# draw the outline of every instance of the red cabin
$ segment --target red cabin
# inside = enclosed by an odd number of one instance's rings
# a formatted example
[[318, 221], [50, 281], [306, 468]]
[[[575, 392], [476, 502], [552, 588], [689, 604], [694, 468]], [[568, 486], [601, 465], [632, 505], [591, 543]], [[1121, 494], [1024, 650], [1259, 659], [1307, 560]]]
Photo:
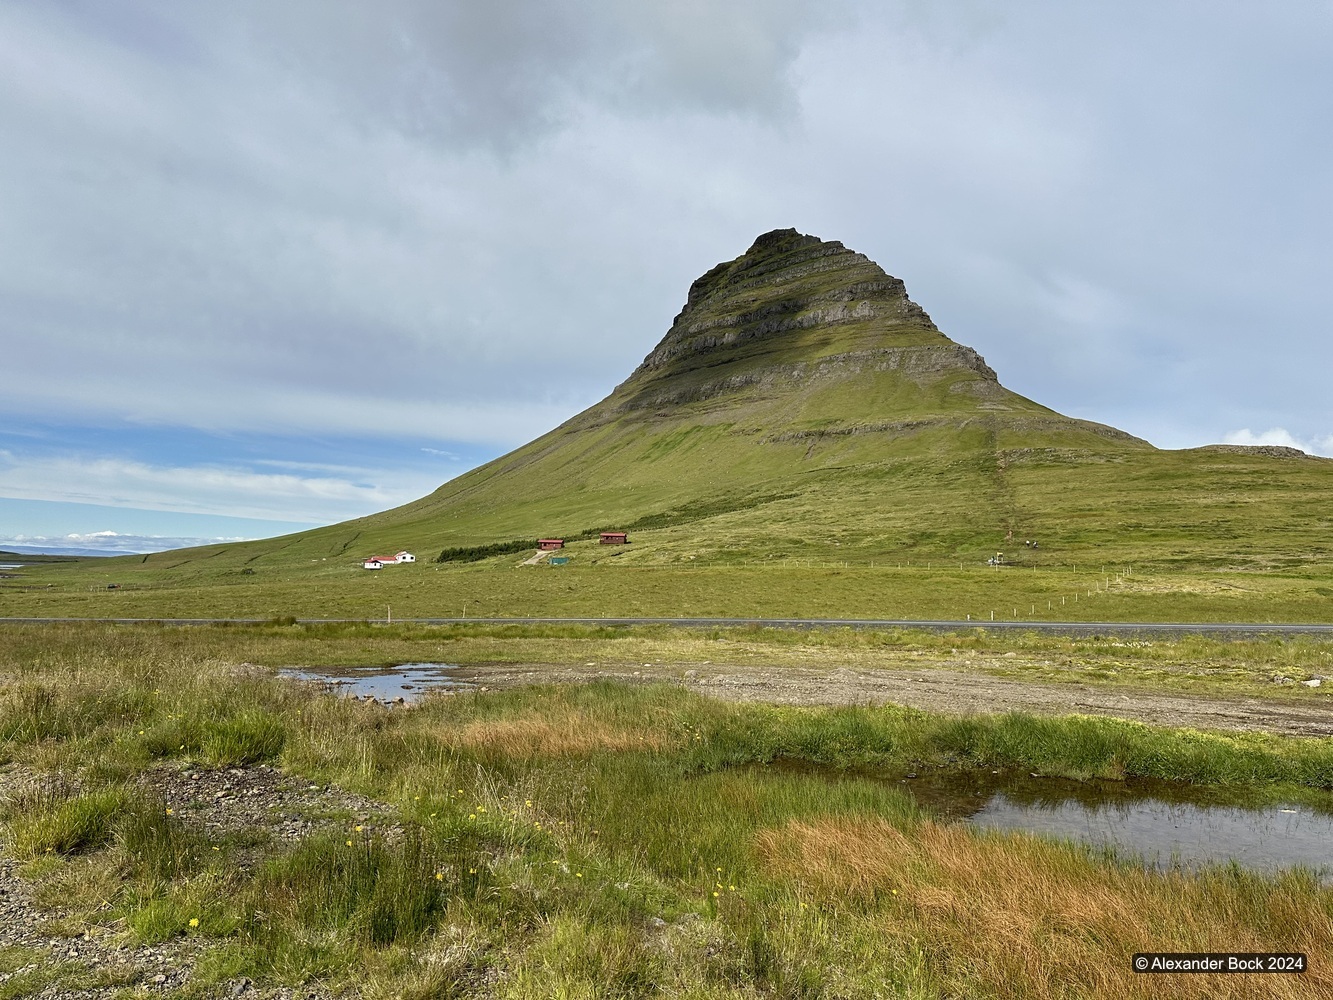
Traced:
[[563, 548], [564, 544], [564, 539], [539, 539], [537, 545], [539, 550], [546, 551], [557, 550]]
[[628, 544], [627, 532], [600, 532], [600, 544], [606, 545], [615, 544]]

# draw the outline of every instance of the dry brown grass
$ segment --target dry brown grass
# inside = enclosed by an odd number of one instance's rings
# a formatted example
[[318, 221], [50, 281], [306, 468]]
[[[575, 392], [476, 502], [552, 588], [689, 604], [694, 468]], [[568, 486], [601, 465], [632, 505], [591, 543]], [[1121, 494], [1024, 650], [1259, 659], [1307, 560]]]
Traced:
[[595, 719], [577, 711], [568, 711], [553, 720], [548, 712], [541, 717], [470, 722], [460, 727], [436, 727], [435, 734], [446, 744], [512, 759], [528, 759], [548, 757], [581, 756], [607, 751], [617, 752], [665, 748], [667, 741], [661, 733], [624, 728]]
[[[907, 835], [880, 820], [841, 818], [812, 823], [795, 822], [761, 835], [757, 847], [774, 872], [783, 874], [824, 908], [857, 911], [875, 921], [886, 937], [908, 944], [926, 942], [943, 979], [973, 981], [996, 994], [1056, 1000], [1163, 996], [1172, 1000], [1253, 997], [1292, 998], [1333, 997], [1333, 893], [1292, 878], [1279, 884], [1246, 876], [1165, 874], [1102, 864], [1066, 847], [1021, 835], [979, 835], [965, 828], [925, 823]], [[1308, 954], [1311, 968], [1305, 975], [1137, 975], [1130, 970], [1131, 954], [1142, 951], [1296, 951]]]

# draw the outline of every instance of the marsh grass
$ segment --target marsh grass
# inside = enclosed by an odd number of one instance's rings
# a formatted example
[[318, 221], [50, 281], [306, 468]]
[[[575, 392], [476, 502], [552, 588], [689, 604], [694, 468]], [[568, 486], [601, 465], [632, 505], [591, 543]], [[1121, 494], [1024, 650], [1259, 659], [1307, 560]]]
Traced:
[[[1042, 997], [1140, 995], [1179, 997], [1257, 996], [1257, 984], [1234, 977], [1167, 976], [1150, 982], [1132, 972], [1128, 961], [1108, 965], [1107, 952], [1126, 957], [1138, 951], [1258, 951], [1274, 939], [1289, 942], [1291, 950], [1324, 956], [1333, 948], [1333, 927], [1326, 910], [1328, 896], [1312, 876], [1295, 873], [1272, 879], [1223, 868], [1198, 875], [1156, 874], [1128, 865], [1109, 866], [1076, 849], [1024, 836], [978, 833], [924, 822], [909, 834], [879, 819], [861, 819], [789, 824], [763, 833], [756, 846], [774, 872], [782, 872], [814, 906], [831, 913], [849, 912], [878, 926], [889, 939], [927, 941], [927, 961], [941, 972], [962, 965], [984, 985], [984, 995]], [[1333, 971], [1320, 966], [1302, 977], [1265, 982], [1263, 995], [1277, 997], [1320, 996], [1333, 992]]]
[[[1154, 873], [1065, 845], [935, 824], [899, 787], [875, 774], [908, 766], [1012, 768], [1079, 777], [1152, 777], [1224, 788], [1256, 800], [1298, 786], [1317, 796], [1333, 785], [1333, 742], [1167, 730], [1104, 719], [1009, 716], [946, 717], [890, 707], [811, 709], [717, 703], [669, 685], [600, 683], [435, 697], [406, 712], [321, 695], [236, 660], [318, 661], [326, 642], [335, 660], [384, 633], [310, 635], [289, 626], [234, 631], [239, 653], [228, 661], [216, 632], [110, 629], [19, 631], [0, 657], [0, 756], [40, 779], [11, 788], [3, 807], [5, 851], [26, 858], [47, 899], [71, 909], [70, 924], [116, 922], [132, 940], [152, 942], [193, 935], [207, 945], [195, 975], [198, 990], [244, 973], [264, 983], [352, 983], [372, 996], [579, 997], [1016, 997], [1021, 999], [1318, 995], [1329, 990], [1333, 893], [1301, 873], [1267, 877], [1230, 870]], [[141, 779], [150, 767], [246, 766], [261, 760], [395, 805], [393, 829], [358, 832], [353, 821], [291, 845], [251, 832], [222, 836], [168, 811]], [[1134, 979], [1127, 957], [1146, 948], [1189, 950], [1307, 950], [1315, 970], [1302, 979]], [[950, 641], [994, 652], [992, 637], [792, 638], [802, 658], [818, 647], [920, 652]], [[667, 641], [579, 631], [518, 641], [611, 644]], [[1283, 650], [1196, 646], [1189, 649], [1257, 659]], [[1157, 646], [1114, 653], [1170, 667], [1170, 657]], [[391, 643], [441, 642], [435, 633], [390, 637]]]

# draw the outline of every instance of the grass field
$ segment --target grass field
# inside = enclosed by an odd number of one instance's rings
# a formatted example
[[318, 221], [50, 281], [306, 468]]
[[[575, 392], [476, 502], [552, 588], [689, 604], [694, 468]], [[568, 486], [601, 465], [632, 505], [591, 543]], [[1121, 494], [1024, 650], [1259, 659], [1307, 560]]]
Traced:
[[606, 556], [590, 546], [572, 545], [570, 565], [519, 567], [519, 556], [502, 556], [471, 564], [414, 564], [370, 572], [342, 563], [260, 569], [247, 576], [213, 565], [102, 562], [33, 568], [0, 583], [0, 616], [320, 618], [590, 616], [712, 617], [721, 616], [861, 618], [997, 621], [1333, 622], [1333, 582], [1319, 566], [1296, 570], [1186, 572], [1092, 563], [1078, 566], [962, 566], [955, 563], [858, 563], [817, 560], [747, 564], [701, 559], [674, 565], [654, 565]]
[[[5, 849], [72, 911], [61, 932], [103, 926], [131, 941], [186, 941], [201, 950], [191, 996], [243, 974], [262, 984], [324, 982], [384, 997], [1307, 997], [1333, 992], [1333, 892], [1301, 872], [1266, 878], [1236, 869], [1157, 873], [1075, 848], [1014, 835], [985, 835], [934, 821], [875, 772], [909, 767], [1010, 768], [1076, 776], [1152, 777], [1227, 788], [1240, 797], [1317, 794], [1333, 786], [1333, 741], [1211, 735], [1084, 718], [947, 717], [887, 708], [800, 709], [719, 704], [669, 686], [597, 684], [439, 697], [407, 712], [336, 699], [274, 679], [266, 666], [444, 657], [457, 661], [663, 657], [803, 662], [831, 654], [866, 661], [951, 647], [1098, 663], [1136, 664], [1144, 670], [1250, 673], [1312, 667], [1327, 659], [1329, 643], [1191, 640], [1141, 645], [1034, 637], [749, 633], [677, 635], [660, 630], [319, 627], [248, 628], [6, 627], [0, 654], [0, 759], [31, 778], [5, 805]], [[337, 829], [294, 843], [253, 831], [216, 834], [164, 809], [148, 776], [163, 768], [249, 768], [261, 763], [368, 795], [391, 806], [394, 823], [365, 826], [349, 815]], [[1302, 977], [1135, 977], [1127, 959], [1135, 951], [1288, 950], [1309, 953], [1313, 971]], [[775, 761], [809, 762], [824, 774], [764, 766]]]

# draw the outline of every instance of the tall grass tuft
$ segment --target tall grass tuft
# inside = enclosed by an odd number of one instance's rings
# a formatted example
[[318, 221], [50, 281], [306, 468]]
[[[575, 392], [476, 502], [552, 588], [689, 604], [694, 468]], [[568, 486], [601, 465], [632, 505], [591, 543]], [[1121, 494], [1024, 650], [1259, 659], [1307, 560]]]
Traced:
[[272, 712], [249, 711], [208, 725], [201, 741], [201, 748], [205, 759], [216, 766], [234, 767], [276, 759], [281, 754], [287, 738], [287, 724]]
[[130, 802], [130, 794], [125, 788], [110, 788], [66, 797], [58, 795], [42, 796], [30, 801], [9, 823], [8, 836], [9, 850], [19, 857], [33, 858], [48, 854], [68, 855], [94, 850], [110, 842], [116, 820]]
[[[293, 931], [299, 928], [329, 931], [347, 929], [351, 937], [363, 944], [378, 946], [416, 941], [436, 920], [461, 877], [456, 871], [442, 871], [428, 842], [419, 831], [408, 830], [395, 845], [357, 835], [350, 839], [331, 834], [309, 838], [287, 855], [268, 861], [250, 889], [253, 912], [263, 913], [265, 922], [283, 924]], [[258, 924], [252, 924], [251, 931], [260, 937]]]

